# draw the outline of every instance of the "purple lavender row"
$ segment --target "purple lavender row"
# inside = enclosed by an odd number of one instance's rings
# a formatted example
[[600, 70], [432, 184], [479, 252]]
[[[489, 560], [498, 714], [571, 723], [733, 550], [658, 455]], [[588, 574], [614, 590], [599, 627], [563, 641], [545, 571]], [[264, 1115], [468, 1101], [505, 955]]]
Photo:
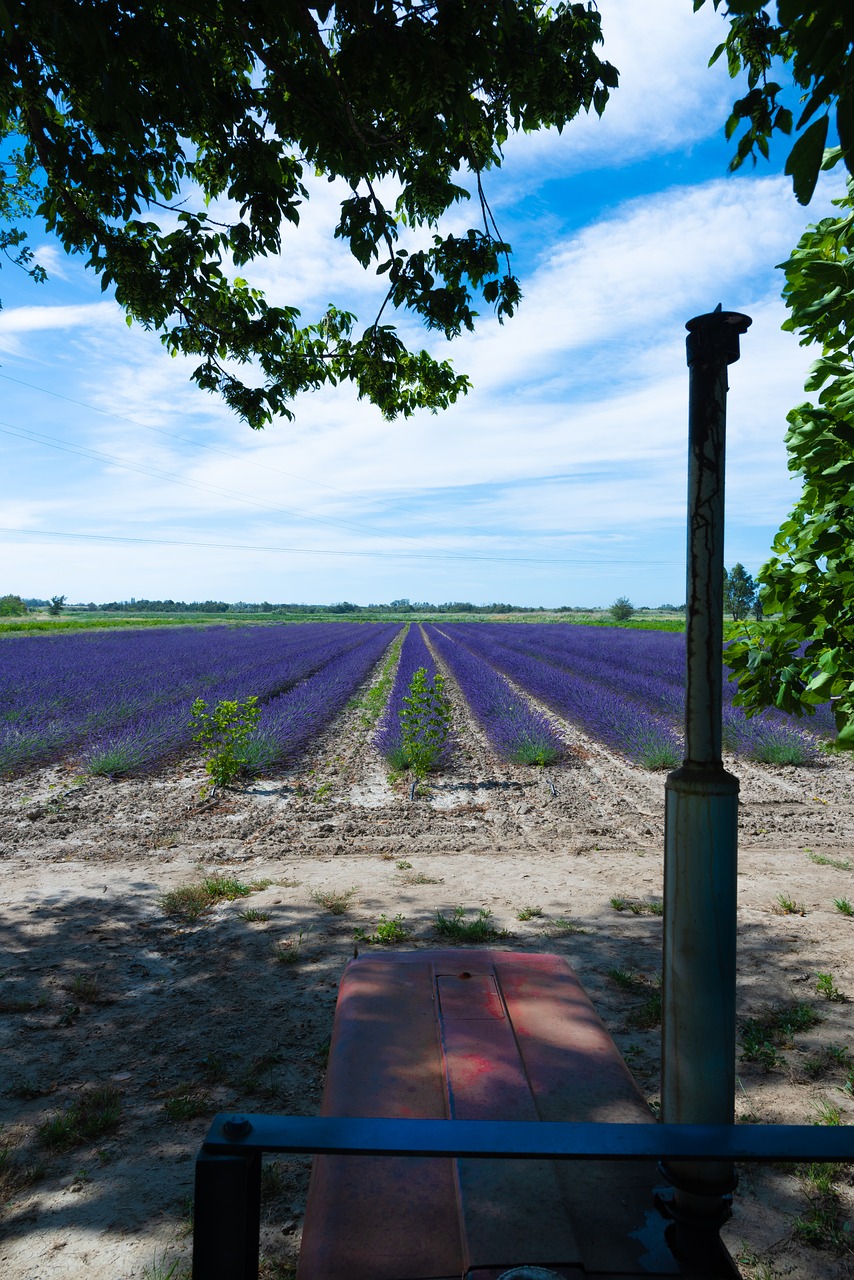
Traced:
[[142, 632], [94, 636], [18, 637], [0, 642], [0, 772], [60, 756], [74, 747], [81, 748], [86, 766], [99, 772], [125, 772], [190, 743], [189, 708], [196, 695], [214, 703], [221, 698], [244, 698], [252, 694], [267, 700], [364, 641], [373, 629], [369, 624], [354, 627], [331, 623], [265, 627], [188, 629], [180, 632]]
[[[590, 629], [569, 624], [535, 627], [511, 624], [501, 629], [502, 642], [533, 659], [549, 662], [630, 697], [680, 728], [684, 714], [684, 635], [674, 633], [602, 631], [591, 634]], [[723, 741], [725, 749], [746, 758], [775, 763], [807, 763], [819, 753], [814, 734], [833, 735], [833, 718], [829, 706], [818, 708], [817, 714], [807, 722], [796, 722], [791, 716], [772, 708], [759, 716], [747, 719], [741, 709], [732, 704], [738, 685], [727, 680], [723, 671]]]
[[[115, 775], [148, 767], [167, 756], [189, 748], [191, 743], [189, 699], [180, 704], [159, 708], [122, 727], [103, 732], [90, 741], [84, 752], [84, 762], [90, 772]], [[336, 661], [350, 658], [369, 646], [374, 638], [379, 637], [387, 645], [395, 632], [395, 627], [370, 625], [339, 633], [337, 646], [318, 645], [313, 654], [309, 675], [302, 683], [289, 686], [295, 694], [313, 680], [324, 680]], [[248, 684], [235, 686], [234, 679], [227, 679], [205, 693], [210, 706], [222, 699], [244, 700], [257, 687], [250, 673]], [[266, 767], [283, 756], [271, 737], [265, 746], [255, 748], [246, 756], [249, 769]], [[288, 694], [280, 694], [266, 701], [262, 698], [263, 720], [267, 721], [268, 710]], [[276, 712], [272, 720], [283, 720], [281, 714]]]
[[[559, 624], [545, 626], [508, 624], [501, 627], [501, 643], [528, 657], [547, 662], [609, 688], [620, 695], [632, 698], [664, 717], [681, 718], [684, 702], [684, 639], [680, 634], [634, 631], [600, 630], [591, 635], [591, 628]], [[659, 636], [670, 643], [660, 644]]]
[[334, 719], [380, 660], [400, 630], [400, 624], [375, 625], [363, 642], [336, 657], [320, 670], [287, 692], [273, 699], [263, 708], [261, 723], [247, 744], [246, 763], [251, 772], [260, 772], [282, 762], [293, 762], [316, 735]]
[[500, 675], [470, 649], [450, 636], [451, 628], [441, 630], [430, 625], [427, 629], [431, 641], [452, 672], [473, 714], [482, 727], [490, 743], [502, 758], [519, 763], [544, 764], [550, 763], [564, 754], [564, 746], [545, 717], [531, 708]]
[[445, 628], [448, 635], [465, 645], [468, 651], [511, 679], [523, 689], [589, 734], [648, 768], [671, 767], [679, 763], [681, 756], [680, 742], [672, 726], [663, 716], [654, 714], [645, 706], [593, 680], [585, 678], [504, 645], [499, 640], [500, 626], [457, 624]]
[[[614, 687], [635, 693], [643, 700], [643, 683], [648, 682], [650, 707], [673, 717], [681, 723], [684, 712], [685, 635], [676, 633], [603, 631], [593, 646], [587, 628], [562, 624], [539, 628], [538, 648], [551, 660], [555, 659], [576, 670], [583, 670], [582, 663], [590, 661], [595, 647], [594, 670], [598, 664], [600, 680]], [[773, 707], [758, 716], [749, 718], [733, 703], [738, 682], [729, 680], [725, 668], [722, 677], [724, 747], [728, 750], [748, 758], [781, 762], [803, 762], [816, 756], [815, 735], [831, 738], [836, 731], [830, 704], [817, 707], [815, 715], [800, 721]], [[526, 628], [517, 626], [508, 629], [522, 634]]]
[[[394, 768], [405, 768], [407, 763], [403, 741], [400, 714], [413, 676], [418, 669], [424, 668], [431, 684], [437, 673], [436, 664], [424, 638], [421, 628], [413, 623], [409, 629], [401, 647], [396, 675], [383, 715], [374, 738], [374, 746]], [[452, 744], [448, 742], [436, 763], [441, 765], [446, 763], [452, 751]]]

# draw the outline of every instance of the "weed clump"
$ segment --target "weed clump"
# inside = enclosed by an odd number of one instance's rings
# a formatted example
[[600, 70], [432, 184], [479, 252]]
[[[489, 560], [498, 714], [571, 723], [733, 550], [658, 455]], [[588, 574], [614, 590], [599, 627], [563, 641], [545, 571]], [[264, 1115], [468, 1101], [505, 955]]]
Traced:
[[336, 916], [343, 916], [348, 910], [357, 892], [355, 887], [343, 890], [316, 890], [310, 895], [312, 900]]
[[760, 1016], [743, 1020], [740, 1026], [742, 1048], [741, 1057], [743, 1061], [755, 1063], [767, 1072], [781, 1063], [782, 1059], [778, 1051], [778, 1047], [791, 1047], [795, 1035], [809, 1030], [821, 1021], [820, 1015], [810, 1006], [803, 1002], [796, 1002], [768, 1011]]
[[436, 933], [454, 943], [478, 943], [506, 937], [508, 931], [496, 928], [492, 922], [492, 911], [481, 906], [472, 920], [465, 920], [466, 913], [462, 905], [454, 908], [448, 917], [437, 911], [435, 925]]
[[164, 894], [161, 899], [161, 908], [165, 914], [189, 922], [193, 922], [209, 912], [218, 902], [243, 898], [268, 887], [272, 881], [264, 880], [245, 884], [231, 877], [211, 876], [196, 884], [179, 887]]
[[402, 915], [399, 914], [392, 919], [388, 919], [385, 914], [381, 914], [375, 930], [371, 935], [358, 927], [354, 932], [354, 939], [368, 944], [381, 945], [393, 945], [404, 942], [408, 935], [408, 931], [404, 923]]
[[119, 1124], [121, 1113], [121, 1096], [114, 1085], [101, 1085], [84, 1090], [69, 1107], [48, 1117], [39, 1128], [38, 1135], [42, 1144], [52, 1150], [67, 1150], [95, 1140], [115, 1131]]

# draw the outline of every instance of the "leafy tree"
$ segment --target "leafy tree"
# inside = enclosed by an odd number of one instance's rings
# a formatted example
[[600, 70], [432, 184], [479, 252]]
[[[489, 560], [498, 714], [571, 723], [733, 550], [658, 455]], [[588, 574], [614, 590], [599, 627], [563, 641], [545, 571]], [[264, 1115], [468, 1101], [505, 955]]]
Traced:
[[633, 615], [635, 611], [634, 607], [626, 596], [621, 596], [611, 605], [610, 610], [613, 618], [617, 621], [626, 621]]
[[64, 595], [55, 595], [50, 598], [49, 614], [55, 616], [59, 616], [66, 602], [67, 597]]
[[[818, 403], [801, 403], [788, 416], [787, 445], [790, 469], [804, 477], [803, 493], [773, 541], [772, 557], [759, 572], [756, 612], [762, 618], [728, 649], [727, 659], [740, 685], [736, 699], [750, 715], [772, 705], [800, 716], [832, 698], [840, 748], [854, 749], [854, 521], [850, 497], [854, 469], [854, 183], [849, 176], [846, 196], [836, 202], [842, 213], [808, 228], [784, 268], [784, 295], [790, 314], [783, 327], [800, 335], [802, 345], [816, 344], [822, 352], [807, 381], [806, 391], [818, 394]], [[729, 33], [711, 60], [725, 54], [733, 77], [746, 69], [749, 92], [735, 103], [725, 129], [730, 138], [742, 128], [730, 168], [736, 169], [746, 160], [768, 155], [773, 134], [796, 134], [785, 164], [799, 202], [809, 203], [821, 171], [841, 163], [854, 175], [854, 13], [848, 0], [778, 0], [775, 22], [761, 0], [739, 0], [728, 5]], [[785, 62], [800, 104], [796, 120], [784, 103], [787, 91], [772, 76], [775, 57]], [[832, 124], [836, 126], [838, 145], [826, 148]]]
[[803, 476], [803, 494], [775, 538], [772, 559], [759, 571], [760, 599], [764, 612], [777, 614], [754, 627], [746, 639], [731, 647], [727, 658], [739, 678], [739, 699], [749, 713], [771, 704], [800, 715], [833, 698], [839, 747], [854, 749], [854, 511], [851, 500], [854, 469], [854, 183], [849, 180], [847, 197], [835, 202], [842, 209], [842, 217], [825, 219], [806, 231], [791, 259], [785, 264], [787, 300], [791, 314], [785, 326], [803, 334], [803, 342], [818, 341], [823, 354], [811, 371], [806, 390], [819, 393], [817, 403], [805, 402], [789, 412], [787, 442], [790, 468]]
[[27, 614], [28, 610], [27, 606], [23, 600], [19, 595], [9, 594], [0, 597], [0, 616], [22, 616]]
[[[785, 172], [792, 177], [794, 193], [801, 204], [809, 204], [822, 168], [829, 168], [841, 160], [854, 173], [854, 18], [849, 0], [777, 0], [775, 22], [767, 10], [767, 0], [726, 0], [730, 27], [726, 38], [713, 53], [710, 64], [725, 54], [731, 77], [747, 72], [748, 94], [736, 101], [724, 128], [729, 139], [743, 127], [729, 168], [736, 170], [750, 157], [755, 164], [758, 153], [768, 159], [773, 133], [797, 134], [786, 161]], [[796, 119], [784, 101], [787, 92], [773, 77], [775, 58], [785, 63], [801, 108]], [[840, 145], [825, 152], [831, 123], [835, 124]], [[707, 0], [694, 0], [696, 12]], [[713, 0], [716, 10], [725, 0]]]
[[[322, 1], [311, 9], [304, 1], [218, 0], [191, 9], [178, 0], [52, 0], [51, 4], [6, 0], [0, 42], [0, 135], [17, 148], [0, 172], [0, 219], [7, 220], [31, 208], [69, 253], [80, 253], [133, 320], [158, 332], [169, 351], [198, 357], [193, 380], [222, 398], [254, 428], [290, 411], [289, 402], [301, 390], [349, 381], [388, 417], [447, 406], [469, 387], [449, 363], [406, 348], [393, 325], [381, 322], [387, 307], [407, 309], [450, 339], [474, 324], [478, 297], [504, 320], [519, 304], [520, 288], [484, 192], [483, 175], [498, 164], [511, 129], [561, 128], [582, 110], [602, 112], [618, 73], [596, 55], [601, 19], [592, 4], [511, 0], [499, 5], [432, 0]], [[248, 262], [280, 252], [282, 224], [299, 222], [307, 172], [347, 184], [335, 232], [364, 268], [374, 267], [385, 289], [372, 322], [359, 333], [355, 316], [332, 305], [309, 322], [292, 306], [271, 304], [239, 274]], [[440, 234], [437, 221], [448, 208], [471, 195], [479, 223], [460, 234]], [[12, 226], [0, 245], [33, 271], [22, 231]], [[252, 374], [240, 378], [234, 368], [251, 362]], [[456, 180], [460, 171], [469, 174], [469, 191]]]
[[729, 611], [734, 621], [739, 621], [746, 617], [753, 606], [756, 596], [756, 585], [754, 580], [741, 563], [737, 562], [730, 571], [724, 570], [724, 608]]

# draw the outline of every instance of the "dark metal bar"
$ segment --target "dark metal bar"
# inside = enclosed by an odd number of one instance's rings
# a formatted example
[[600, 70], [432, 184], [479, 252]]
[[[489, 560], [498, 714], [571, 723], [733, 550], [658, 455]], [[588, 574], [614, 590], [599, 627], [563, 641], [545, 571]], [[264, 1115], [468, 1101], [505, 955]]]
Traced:
[[235, 1155], [263, 1151], [293, 1154], [423, 1156], [457, 1158], [659, 1160], [765, 1162], [854, 1162], [854, 1126], [697, 1125], [523, 1121], [449, 1120], [329, 1117], [301, 1117], [255, 1114], [246, 1116], [245, 1136], [237, 1138], [227, 1131], [231, 1116], [216, 1115], [206, 1138], [202, 1153]]
[[197, 1158], [195, 1179], [193, 1258], [193, 1276], [200, 1280], [226, 1277], [230, 1280], [257, 1280], [259, 1265], [261, 1148], [253, 1145], [241, 1151], [224, 1152], [203, 1147]]
[[[738, 780], [724, 770], [721, 757], [724, 495], [727, 366], [739, 359], [739, 336], [751, 325], [750, 317], [719, 309], [688, 322], [687, 358], [690, 370], [689, 417], [685, 758], [681, 768], [670, 774], [666, 782], [662, 1047], [662, 1118], [665, 1124], [731, 1125], [734, 1118], [735, 1058], [736, 893]], [[691, 1162], [668, 1164], [666, 1171], [673, 1184], [675, 1213], [691, 1233], [691, 1221], [698, 1230], [715, 1229], [728, 1217], [728, 1197], [734, 1185], [733, 1156], [715, 1163], [697, 1164]]]

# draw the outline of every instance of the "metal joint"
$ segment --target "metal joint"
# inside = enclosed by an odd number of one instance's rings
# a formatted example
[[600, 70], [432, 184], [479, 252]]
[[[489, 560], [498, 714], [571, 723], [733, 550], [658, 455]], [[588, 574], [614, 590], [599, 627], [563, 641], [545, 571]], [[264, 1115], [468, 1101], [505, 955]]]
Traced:
[[688, 367], [698, 364], [714, 365], [735, 363], [740, 357], [739, 336], [747, 331], [752, 322], [751, 318], [741, 312], [723, 312], [720, 305], [715, 311], [698, 316], [688, 321], [686, 325], [689, 335], [686, 341]]

